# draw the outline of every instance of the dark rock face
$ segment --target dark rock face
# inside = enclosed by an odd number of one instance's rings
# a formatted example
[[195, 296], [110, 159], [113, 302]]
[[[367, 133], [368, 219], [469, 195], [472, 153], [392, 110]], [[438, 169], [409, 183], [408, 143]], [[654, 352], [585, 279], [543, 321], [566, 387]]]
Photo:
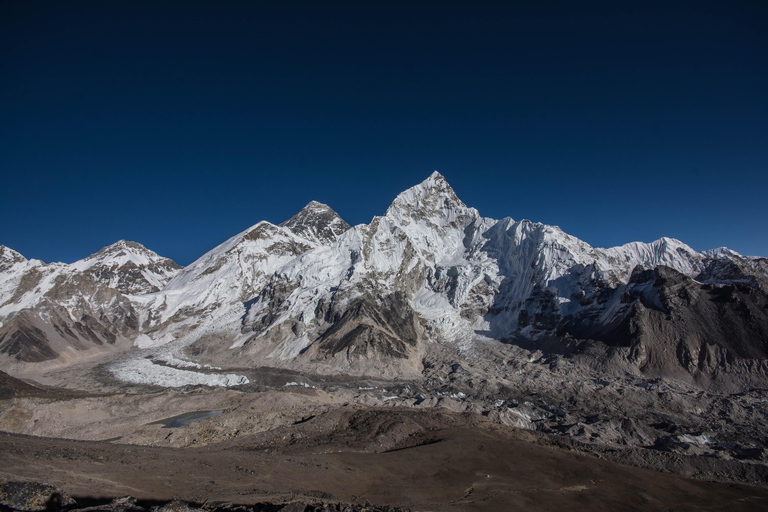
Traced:
[[768, 295], [759, 288], [751, 286], [739, 279], [735, 284], [703, 284], [669, 268], [661, 266], [651, 270], [635, 269], [629, 283], [600, 293], [607, 294], [605, 301], [620, 304], [624, 311], [610, 323], [604, 323], [599, 315], [587, 308], [562, 322], [558, 333], [584, 339], [592, 339], [617, 347], [630, 347], [629, 360], [647, 374], [677, 378], [688, 376], [705, 381], [729, 372], [750, 373], [760, 379], [766, 376], [768, 353]]
[[24, 312], [14, 318], [14, 322], [10, 324], [0, 332], [0, 354], [5, 354], [17, 360], [25, 362], [40, 362], [55, 359], [59, 354], [51, 348], [45, 332], [35, 325], [34, 319], [31, 314]]
[[396, 293], [376, 300], [372, 295], [365, 295], [345, 307], [343, 311], [331, 311], [328, 315], [339, 317], [333, 319], [333, 325], [319, 338], [318, 349], [320, 353], [329, 356], [342, 352], [353, 358], [369, 358], [384, 357], [400, 359], [407, 359], [410, 355], [410, 351], [423, 336], [423, 330], [414, 311], [402, 293]]
[[342, 219], [336, 212], [326, 205], [312, 200], [308, 205], [295, 215], [286, 221], [280, 224], [280, 226], [286, 227], [296, 234], [310, 240], [322, 243], [328, 243], [333, 241], [340, 235], [352, 227]]

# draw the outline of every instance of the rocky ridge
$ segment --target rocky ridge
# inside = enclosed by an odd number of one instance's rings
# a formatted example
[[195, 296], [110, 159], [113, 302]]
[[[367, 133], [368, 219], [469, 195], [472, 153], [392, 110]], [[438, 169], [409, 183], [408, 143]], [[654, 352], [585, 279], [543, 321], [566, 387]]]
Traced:
[[723, 386], [758, 385], [764, 381], [768, 314], [765, 309], [768, 259], [744, 257], [724, 248], [700, 254], [678, 240], [663, 238], [651, 243], [636, 242], [608, 249], [594, 248], [554, 227], [523, 220], [485, 218], [462, 202], [438, 172], [397, 196], [385, 214], [368, 224], [351, 227], [329, 207], [314, 201], [280, 226], [263, 221], [224, 242], [184, 269], [134, 243], [122, 241], [72, 265], [44, 265], [3, 247], [1, 271], [5, 274], [1, 311], [0, 350], [12, 359], [27, 361], [53, 359], [70, 347], [77, 351], [122, 339], [141, 347], [162, 348], [167, 361], [191, 359], [197, 364], [240, 366], [265, 365], [362, 375], [399, 376], [420, 374], [430, 343], [450, 343], [467, 354], [489, 339], [566, 354], [597, 345], [615, 347], [609, 354], [617, 363], [653, 376], [665, 376], [708, 385], [714, 381]]

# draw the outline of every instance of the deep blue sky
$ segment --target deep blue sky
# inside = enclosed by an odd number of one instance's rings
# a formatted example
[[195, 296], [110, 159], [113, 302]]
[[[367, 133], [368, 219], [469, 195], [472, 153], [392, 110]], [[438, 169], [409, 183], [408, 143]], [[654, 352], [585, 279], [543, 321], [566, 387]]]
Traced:
[[594, 245], [607, 246], [670, 235], [700, 250], [726, 245], [744, 254], [768, 255], [768, 2], [661, 1], [421, 3], [419, 8], [395, 2], [272, 3], [246, 2], [37, 2], [24, 0], [0, 2], [0, 242], [33, 259], [72, 262], [120, 239], [134, 240], [185, 265], [228, 237], [261, 220], [282, 222], [312, 199], [327, 203], [353, 225], [383, 214], [395, 195], [439, 169], [463, 201], [485, 216], [523, 218], [554, 224]]

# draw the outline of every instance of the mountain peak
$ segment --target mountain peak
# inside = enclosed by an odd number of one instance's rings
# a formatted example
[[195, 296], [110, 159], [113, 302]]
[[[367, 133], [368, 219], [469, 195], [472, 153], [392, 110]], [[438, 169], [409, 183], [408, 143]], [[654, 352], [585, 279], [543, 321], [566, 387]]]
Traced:
[[120, 240], [110, 245], [104, 247], [97, 252], [73, 264], [81, 270], [83, 270], [97, 264], [103, 264], [108, 263], [121, 265], [130, 261], [137, 265], [146, 265], [152, 262], [166, 259], [137, 242], [124, 240]]
[[124, 293], [137, 294], [159, 291], [181, 267], [171, 260], [161, 256], [139, 243], [125, 240], [120, 240], [83, 259], [72, 263], [70, 267]]
[[331, 208], [327, 205], [314, 200], [311, 200], [301, 211], [310, 209], [311, 210], [331, 210]]
[[7, 260], [18, 260], [20, 261], [25, 259], [21, 254], [14, 250], [4, 245], [0, 245], [0, 259]]
[[18, 263], [22, 263], [27, 261], [26, 258], [16, 251], [7, 247], [3, 245], [0, 245], [0, 270], [4, 270]]
[[134, 253], [146, 254], [156, 256], [158, 255], [139, 243], [122, 239], [102, 249], [95, 254], [111, 254], [123, 251]]
[[718, 248], [712, 249], [704, 251], [700, 253], [707, 257], [717, 259], [730, 259], [733, 257], [741, 257], [742, 255], [737, 252], [730, 249], [726, 247], [720, 247]]
[[307, 239], [322, 244], [328, 243], [333, 241], [340, 235], [352, 227], [342, 219], [336, 212], [327, 205], [313, 200], [309, 203], [296, 214], [279, 225], [286, 228], [294, 233]]
[[445, 179], [438, 171], [434, 171], [427, 179], [403, 192], [397, 196], [387, 211], [387, 217], [397, 213], [411, 217], [419, 217], [428, 216], [443, 211], [459, 208], [466, 209], [466, 205], [459, 199], [452, 188]]

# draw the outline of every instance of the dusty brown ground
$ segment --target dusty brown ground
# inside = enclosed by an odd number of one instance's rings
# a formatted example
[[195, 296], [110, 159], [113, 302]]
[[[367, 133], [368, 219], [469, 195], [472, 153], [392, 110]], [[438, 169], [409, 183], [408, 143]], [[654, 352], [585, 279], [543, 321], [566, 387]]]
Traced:
[[[53, 483], [75, 497], [109, 498], [128, 494], [144, 500], [169, 500], [175, 498], [198, 503], [251, 503], [326, 500], [399, 506], [423, 511], [484, 510], [768, 510], [768, 477], [763, 465], [730, 461], [704, 455], [686, 456], [646, 448], [581, 445], [576, 440], [504, 426], [476, 406], [450, 410], [450, 405], [473, 405], [445, 397], [432, 406], [425, 402], [420, 408], [394, 406], [399, 401], [407, 405], [413, 398], [389, 400], [389, 395], [406, 393], [391, 383], [362, 382], [340, 383], [275, 371], [259, 371], [260, 380], [243, 389], [186, 388], [173, 390], [120, 383], [89, 367], [69, 369], [43, 389], [0, 374], [0, 480], [23, 480]], [[199, 410], [222, 410], [222, 414], [179, 428], [165, 430], [157, 420]], [[686, 475], [708, 480], [752, 482], [763, 488], [682, 479]], [[313, 386], [285, 385], [293, 381], [310, 382]]]
[[8, 480], [25, 479], [51, 483], [76, 496], [108, 497], [131, 495], [141, 499], [181, 499], [194, 502], [231, 502], [249, 504], [267, 500], [334, 499], [347, 502], [387, 504], [425, 511], [492, 510], [694, 510], [768, 510], [768, 489], [694, 481], [667, 474], [622, 465], [550, 446], [529, 432], [487, 422], [477, 415], [461, 415], [442, 410], [375, 409], [339, 406], [300, 423], [197, 448], [169, 448], [67, 440], [0, 433], [0, 478]]

